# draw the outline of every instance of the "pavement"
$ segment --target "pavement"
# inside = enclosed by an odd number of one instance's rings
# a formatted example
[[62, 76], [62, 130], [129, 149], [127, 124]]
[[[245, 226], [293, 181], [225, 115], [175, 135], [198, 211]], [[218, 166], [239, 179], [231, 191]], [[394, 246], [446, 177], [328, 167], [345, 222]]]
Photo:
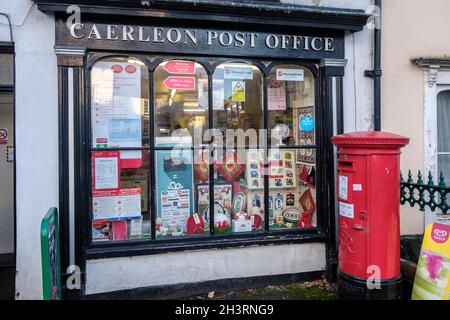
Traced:
[[249, 289], [240, 291], [218, 292], [209, 292], [207, 295], [195, 296], [188, 299], [192, 300], [337, 300], [337, 290], [335, 285], [329, 283], [323, 279], [319, 280], [280, 286], [269, 286], [259, 289]]

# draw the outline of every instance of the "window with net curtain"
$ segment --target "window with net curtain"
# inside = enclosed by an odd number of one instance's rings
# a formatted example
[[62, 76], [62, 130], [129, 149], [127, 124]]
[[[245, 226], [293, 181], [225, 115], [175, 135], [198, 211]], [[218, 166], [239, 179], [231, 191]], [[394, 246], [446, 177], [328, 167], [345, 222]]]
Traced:
[[448, 187], [450, 184], [450, 90], [441, 92], [438, 96], [437, 125], [438, 133], [438, 144], [437, 148], [438, 162], [438, 172], [443, 174], [446, 179], [445, 181]]

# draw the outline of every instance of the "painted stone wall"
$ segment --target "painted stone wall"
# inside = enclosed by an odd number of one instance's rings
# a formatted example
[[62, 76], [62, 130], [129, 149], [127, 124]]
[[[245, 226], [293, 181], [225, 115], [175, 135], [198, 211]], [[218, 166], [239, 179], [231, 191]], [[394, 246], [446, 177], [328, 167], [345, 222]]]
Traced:
[[[425, 164], [424, 138], [425, 132], [424, 123], [430, 115], [424, 113], [424, 96], [425, 80], [424, 73], [421, 69], [411, 62], [411, 58], [426, 57], [448, 57], [450, 53], [450, 42], [444, 39], [448, 39], [450, 3], [448, 0], [437, 0], [429, 1], [426, 6], [422, 0], [384, 0], [383, 5], [383, 48], [382, 54], [383, 58], [382, 105], [382, 126], [383, 130], [395, 132], [410, 137], [412, 142], [403, 151], [401, 162], [402, 169], [406, 174], [408, 169], [412, 169], [416, 175], [418, 170], [424, 171], [426, 167], [433, 164]], [[403, 234], [421, 234], [424, 230], [424, 214], [415, 209], [403, 206], [401, 217], [401, 228]]]
[[[16, 152], [17, 240], [17, 255], [16, 298], [21, 299], [42, 299], [40, 244], [39, 232], [41, 219], [45, 215], [49, 208], [58, 204], [58, 119], [57, 96], [57, 76], [56, 57], [53, 50], [54, 42], [54, 20], [52, 16], [44, 14], [37, 10], [37, 6], [28, 0], [5, 0], [0, 2], [0, 12], [8, 13], [11, 17], [16, 54], [15, 62], [16, 68]], [[0, 41], [10, 41], [9, 29], [4, 18], [0, 16]]]

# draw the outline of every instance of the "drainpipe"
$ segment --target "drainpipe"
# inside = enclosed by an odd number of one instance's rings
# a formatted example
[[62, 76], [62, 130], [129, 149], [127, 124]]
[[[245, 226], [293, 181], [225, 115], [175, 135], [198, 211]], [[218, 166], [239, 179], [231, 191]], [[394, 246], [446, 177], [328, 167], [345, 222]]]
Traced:
[[0, 15], [6, 17], [6, 18], [8, 22], [10, 34], [10, 39], [11, 43], [14, 43], [13, 35], [12, 26], [11, 20], [9, 15], [3, 12], [0, 12]]
[[374, 42], [374, 69], [365, 71], [365, 75], [374, 79], [374, 131], [381, 131], [381, 79], [382, 75], [381, 62], [381, 24], [382, 4], [382, 0], [375, 0], [374, 4], [376, 8], [374, 13], [375, 17]]

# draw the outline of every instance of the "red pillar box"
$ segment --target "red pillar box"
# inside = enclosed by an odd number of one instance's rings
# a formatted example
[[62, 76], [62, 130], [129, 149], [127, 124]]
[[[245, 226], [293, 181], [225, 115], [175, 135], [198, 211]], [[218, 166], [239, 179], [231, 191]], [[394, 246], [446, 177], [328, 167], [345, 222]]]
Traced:
[[400, 226], [399, 222], [400, 198], [400, 149], [409, 143], [409, 138], [393, 134], [380, 132], [359, 132], [336, 136], [331, 140], [338, 148], [338, 179], [337, 193], [339, 216], [339, 264], [338, 275], [339, 295], [341, 299], [399, 299], [401, 292], [400, 254]]

